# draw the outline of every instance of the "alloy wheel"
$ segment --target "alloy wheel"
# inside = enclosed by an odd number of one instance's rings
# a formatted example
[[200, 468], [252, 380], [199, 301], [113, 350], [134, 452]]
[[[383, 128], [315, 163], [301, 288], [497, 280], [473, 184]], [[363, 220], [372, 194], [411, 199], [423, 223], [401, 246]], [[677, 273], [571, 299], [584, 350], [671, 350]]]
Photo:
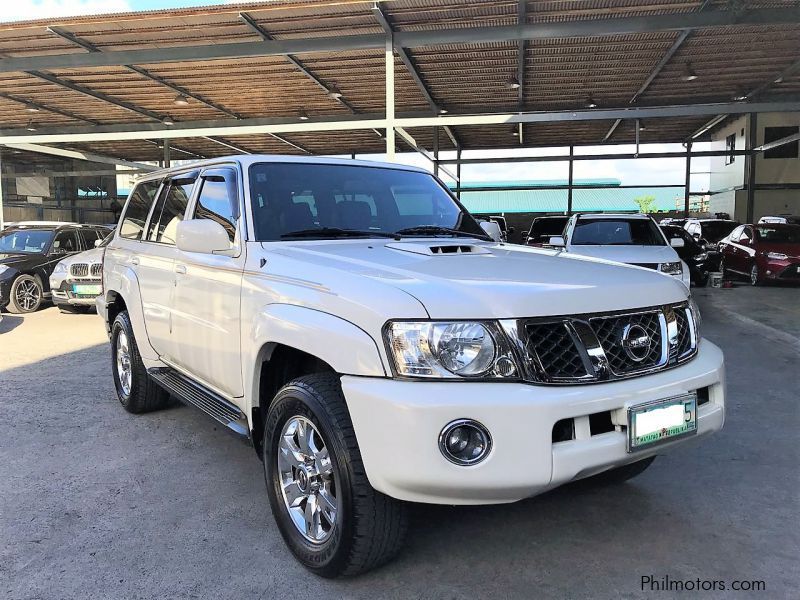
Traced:
[[116, 365], [118, 378], [121, 390], [125, 396], [129, 396], [131, 391], [132, 381], [132, 368], [129, 341], [125, 331], [120, 331], [117, 337], [116, 346]]
[[41, 300], [41, 291], [35, 281], [30, 279], [24, 279], [17, 284], [15, 292], [15, 300], [17, 305], [25, 312], [32, 312], [37, 308]]
[[338, 491], [333, 467], [327, 445], [319, 431], [310, 420], [302, 416], [294, 416], [287, 421], [278, 440], [277, 465], [284, 504], [293, 524], [306, 540], [315, 544], [323, 543], [331, 536], [337, 523], [338, 507]]

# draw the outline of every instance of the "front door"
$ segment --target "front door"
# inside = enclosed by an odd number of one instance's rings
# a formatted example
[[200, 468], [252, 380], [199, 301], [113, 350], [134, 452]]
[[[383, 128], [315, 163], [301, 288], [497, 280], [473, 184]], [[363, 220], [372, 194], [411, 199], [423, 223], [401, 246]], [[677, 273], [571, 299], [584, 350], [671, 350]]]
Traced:
[[161, 357], [167, 360], [172, 359], [175, 353], [171, 334], [174, 306], [175, 284], [175, 258], [176, 254], [175, 237], [177, 223], [184, 218], [193, 186], [197, 176], [196, 171], [194, 174], [184, 175], [165, 181], [151, 213], [146, 230], [142, 237], [142, 245], [138, 254], [136, 271], [139, 282], [145, 326], [151, 345]]
[[227, 167], [208, 169], [202, 172], [198, 184], [199, 188], [190, 218], [215, 220], [227, 231], [231, 245], [231, 251], [225, 254], [205, 254], [177, 251], [175, 264], [176, 280], [173, 320], [173, 335], [176, 353], [174, 360], [178, 366], [200, 381], [228, 398], [243, 396], [240, 348], [240, 305], [242, 277], [245, 262], [243, 232], [240, 226], [240, 206], [236, 170]]

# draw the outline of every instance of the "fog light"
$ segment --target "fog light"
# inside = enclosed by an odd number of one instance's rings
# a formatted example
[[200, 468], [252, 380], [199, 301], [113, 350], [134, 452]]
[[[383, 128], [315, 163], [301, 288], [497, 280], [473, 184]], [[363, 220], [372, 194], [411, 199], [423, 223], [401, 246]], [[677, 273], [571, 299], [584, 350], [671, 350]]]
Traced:
[[488, 430], [481, 424], [476, 421], [467, 419], [462, 419], [449, 423], [442, 431], [439, 437], [439, 444], [440, 450], [447, 460], [455, 464], [465, 466], [479, 463], [487, 456], [491, 449], [492, 442]]

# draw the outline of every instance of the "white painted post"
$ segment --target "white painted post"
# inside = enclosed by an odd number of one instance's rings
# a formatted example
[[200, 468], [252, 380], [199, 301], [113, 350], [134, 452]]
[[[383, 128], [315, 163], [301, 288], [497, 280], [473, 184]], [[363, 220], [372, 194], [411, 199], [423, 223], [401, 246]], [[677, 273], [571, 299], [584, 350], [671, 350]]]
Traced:
[[391, 35], [387, 35], [386, 39], [385, 54], [385, 67], [386, 123], [386, 160], [393, 163], [395, 159], [395, 110], [394, 61], [393, 40]]

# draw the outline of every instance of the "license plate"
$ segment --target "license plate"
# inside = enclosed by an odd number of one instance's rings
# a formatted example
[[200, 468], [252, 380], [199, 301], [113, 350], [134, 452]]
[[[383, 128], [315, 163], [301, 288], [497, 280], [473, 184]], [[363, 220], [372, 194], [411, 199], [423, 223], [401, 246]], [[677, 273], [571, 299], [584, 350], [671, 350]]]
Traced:
[[99, 295], [102, 293], [102, 289], [101, 285], [81, 284], [83, 285], [75, 284], [71, 287], [73, 288], [73, 293], [77, 295]]
[[697, 408], [697, 393], [690, 393], [684, 395], [637, 405], [628, 408], [628, 453], [652, 447], [679, 438], [695, 434], [697, 430], [696, 412]]

